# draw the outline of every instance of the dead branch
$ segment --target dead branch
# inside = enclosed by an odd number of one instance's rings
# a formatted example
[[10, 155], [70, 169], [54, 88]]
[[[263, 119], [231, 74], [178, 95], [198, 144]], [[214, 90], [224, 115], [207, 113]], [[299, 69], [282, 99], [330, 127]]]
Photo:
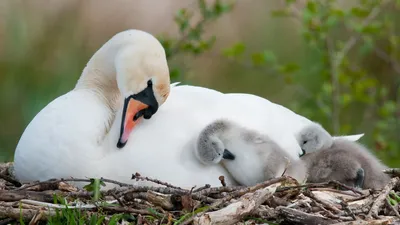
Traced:
[[152, 182], [156, 184], [159, 184], [167, 187], [176, 189], [183, 190], [182, 188], [175, 186], [166, 182], [163, 182], [157, 179], [155, 179], [147, 177], [143, 177], [137, 172], [134, 174], [132, 174], [132, 178], [131, 179], [142, 180]]
[[[23, 209], [15, 208], [0, 206], [0, 218], [12, 218], [18, 220], [21, 218], [26, 221], [30, 221], [38, 212], [40, 210], [28, 209]], [[41, 220], [46, 220], [49, 216], [53, 216], [55, 215], [55, 211], [51, 210], [46, 210], [48, 211], [43, 211], [43, 217], [41, 217]]]
[[399, 184], [400, 180], [400, 178], [396, 177], [394, 178], [391, 179], [391, 180], [384, 188], [376, 199], [371, 208], [367, 216], [368, 218], [372, 218], [373, 217], [377, 219], [379, 219], [379, 217], [378, 215], [379, 211], [385, 203], [387, 196], [392, 189]]
[[383, 172], [393, 177], [400, 177], [400, 168], [390, 168], [383, 170]]
[[302, 224], [313, 225], [328, 224], [332, 224], [340, 222], [338, 220], [330, 219], [320, 216], [307, 213], [294, 209], [281, 206], [280, 206], [275, 209], [278, 211], [278, 216], [285, 221], [292, 224]]
[[278, 185], [277, 183], [272, 185], [258, 190], [253, 193], [248, 193], [244, 195], [236, 202], [231, 204], [224, 208], [217, 211], [206, 213], [200, 216], [194, 217], [194, 224], [200, 224], [204, 225], [209, 224], [223, 224], [225, 225], [234, 224], [238, 222], [245, 216], [250, 214], [268, 198], [274, 194]]
[[311, 192], [309, 191], [305, 191], [307, 192], [303, 192], [304, 195], [311, 198], [312, 199], [321, 204], [326, 208], [336, 213], [340, 213], [342, 211], [338, 209], [338, 208], [327, 201], [321, 199], [316, 196]]

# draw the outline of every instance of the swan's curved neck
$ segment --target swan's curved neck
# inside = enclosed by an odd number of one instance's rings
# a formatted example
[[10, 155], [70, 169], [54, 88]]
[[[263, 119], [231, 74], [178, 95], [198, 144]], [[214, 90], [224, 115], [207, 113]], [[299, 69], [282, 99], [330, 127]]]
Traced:
[[115, 56], [117, 51], [113, 50], [112, 46], [105, 45], [97, 51], [89, 61], [83, 71], [74, 89], [86, 89], [93, 90], [104, 102], [109, 108], [114, 113], [118, 108], [118, 102], [120, 99], [121, 94], [118, 88], [117, 84], [115, 64]]
[[[75, 90], [89, 90], [98, 98], [109, 114], [104, 122], [104, 136], [103, 141], [109, 138], [116, 139], [115, 135], [109, 134], [119, 129], [120, 124], [116, 121], [116, 115], [122, 107], [123, 99], [120, 91], [117, 85], [117, 77], [115, 66], [115, 58], [121, 46], [116, 46], [109, 43], [106, 43], [94, 54], [85, 67], [74, 89]], [[106, 137], [111, 135], [113, 137]]]

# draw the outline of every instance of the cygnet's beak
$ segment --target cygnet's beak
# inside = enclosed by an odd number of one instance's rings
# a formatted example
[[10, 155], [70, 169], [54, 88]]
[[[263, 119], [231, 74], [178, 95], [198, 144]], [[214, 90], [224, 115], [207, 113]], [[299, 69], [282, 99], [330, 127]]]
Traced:
[[302, 153], [298, 156], [300, 157], [304, 156], [306, 153], [306, 152], [302, 147], [301, 151], [302, 149]]
[[235, 159], [235, 155], [230, 152], [229, 150], [225, 149], [223, 153], [223, 159], [233, 160]]
[[151, 82], [143, 91], [142, 91], [137, 94], [132, 95], [125, 99], [124, 103], [123, 112], [120, 131], [120, 136], [117, 145], [118, 148], [123, 148], [127, 142], [130, 134], [135, 126], [139, 122], [138, 119], [142, 117], [146, 119], [150, 119], [158, 110], [158, 103], [154, 95], [154, 94]]

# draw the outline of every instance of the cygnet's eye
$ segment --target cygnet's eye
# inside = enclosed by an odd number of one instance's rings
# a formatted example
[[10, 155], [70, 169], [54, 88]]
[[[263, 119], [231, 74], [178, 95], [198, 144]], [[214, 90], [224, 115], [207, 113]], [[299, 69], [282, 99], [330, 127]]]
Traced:
[[151, 78], [149, 81], [148, 79], [147, 85], [150, 86], [153, 84]]
[[216, 146], [216, 142], [214, 142], [210, 143], [214, 146]]
[[306, 144], [307, 142], [307, 140], [303, 141], [303, 144]]

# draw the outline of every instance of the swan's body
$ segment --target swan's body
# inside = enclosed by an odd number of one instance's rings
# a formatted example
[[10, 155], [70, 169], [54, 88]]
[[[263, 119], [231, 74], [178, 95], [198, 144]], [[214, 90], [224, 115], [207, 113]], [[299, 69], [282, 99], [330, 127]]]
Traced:
[[347, 185], [365, 189], [382, 189], [390, 180], [389, 176], [385, 174], [382, 170], [388, 168], [363, 146], [359, 143], [344, 139], [337, 138], [333, 143], [331, 147], [319, 150], [319, 151], [308, 153], [301, 157], [302, 161], [304, 161], [308, 170], [308, 176], [307, 181], [313, 183], [326, 182], [331, 180], [335, 180]]
[[269, 179], [281, 176], [287, 170], [285, 174], [293, 177], [301, 182], [305, 178], [306, 170], [304, 163], [296, 158], [292, 157], [282, 149], [272, 140], [268, 136], [246, 128], [232, 121], [224, 119], [220, 119], [214, 121], [205, 127], [200, 133], [196, 141], [195, 154], [199, 161], [209, 166], [216, 165], [220, 163], [224, 166], [239, 184], [249, 186], [265, 181]]
[[[52, 101], [35, 116], [22, 135], [15, 152], [15, 173], [17, 178], [23, 181], [43, 180], [64, 177], [104, 177], [132, 183], [131, 174], [136, 172], [182, 186], [190, 187], [207, 183], [216, 186], [221, 185], [218, 176], [223, 175], [230, 184], [229, 174], [220, 166], [208, 167], [198, 162], [190, 150], [193, 139], [206, 124], [219, 117], [226, 117], [246, 126], [267, 134], [291, 156], [296, 157], [302, 152], [293, 134], [311, 121], [265, 99], [250, 94], [225, 94], [210, 89], [192, 86], [182, 86], [170, 87], [169, 74], [164, 50], [159, 42], [151, 35], [137, 30], [129, 30], [117, 34], [97, 51], [88, 63], [74, 89]], [[133, 120], [142, 115], [145, 119]]]

